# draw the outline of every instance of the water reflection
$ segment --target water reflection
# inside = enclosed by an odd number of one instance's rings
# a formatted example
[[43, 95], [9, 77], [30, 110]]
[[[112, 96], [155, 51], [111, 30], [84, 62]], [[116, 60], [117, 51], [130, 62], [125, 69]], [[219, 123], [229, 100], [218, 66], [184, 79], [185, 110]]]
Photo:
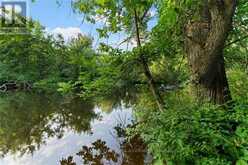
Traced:
[[[83, 164], [97, 163], [108, 164], [109, 161], [113, 164], [131, 164], [140, 165], [144, 164], [144, 158], [145, 154], [141, 152], [133, 153], [137, 150], [137, 146], [143, 146], [135, 139], [136, 146], [125, 141], [124, 134], [117, 128], [123, 128], [132, 122], [132, 113], [131, 109], [106, 100], [96, 105], [92, 103], [88, 103], [84, 102], [80, 99], [70, 98], [65, 98], [54, 95], [44, 95], [32, 93], [25, 93], [19, 92], [0, 96], [0, 156], [1, 154], [0, 163], [2, 165], [51, 165], [63, 163], [66, 165]], [[141, 147], [139, 151], [144, 150]], [[101, 107], [103, 107], [104, 113]]]
[[[100, 165], [105, 163], [106, 164], [111, 164], [111, 162], [113, 162], [117, 163], [119, 155], [113, 150], [110, 149], [106, 144], [106, 142], [99, 139], [98, 141], [93, 142], [91, 147], [85, 146], [83, 146], [81, 150], [76, 155], [82, 158], [84, 164], [95, 164]], [[70, 156], [66, 159], [62, 159], [61, 164], [62, 165], [68, 165], [75, 164], [77, 163], [73, 162], [73, 158], [74, 157]]]
[[[94, 165], [142, 165], [146, 164], [145, 160], [148, 155], [146, 155], [146, 147], [143, 142], [138, 136], [134, 137], [129, 141], [125, 140], [124, 142], [120, 143], [120, 145], [122, 149], [118, 151], [113, 150], [109, 148], [106, 144], [106, 142], [100, 139], [92, 143], [91, 146], [83, 146], [80, 151], [75, 155], [79, 157], [80, 157], [84, 165]], [[60, 161], [60, 165], [77, 165], [77, 163], [73, 160], [73, 156], [69, 156], [68, 158], [64, 158]]]
[[94, 105], [84, 103], [78, 100], [61, 100], [61, 98], [53, 96], [47, 97], [43, 95], [19, 93], [15, 93], [7, 96], [2, 96], [0, 100], [0, 152], [1, 156], [5, 156], [8, 153], [15, 153], [17, 152], [21, 154], [29, 153], [33, 153], [34, 151], [39, 149], [41, 145], [46, 143], [46, 139], [53, 137], [62, 138], [66, 130], [71, 129], [77, 132], [86, 132], [90, 131], [90, 121], [97, 116], [93, 111]]

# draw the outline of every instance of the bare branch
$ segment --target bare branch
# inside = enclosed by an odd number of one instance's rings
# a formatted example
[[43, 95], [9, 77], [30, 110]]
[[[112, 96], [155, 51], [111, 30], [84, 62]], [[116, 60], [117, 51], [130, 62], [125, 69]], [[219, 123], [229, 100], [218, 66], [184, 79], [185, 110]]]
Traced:
[[240, 38], [229, 43], [224, 46], [227, 47], [238, 42], [243, 41], [243, 40], [248, 38], [248, 35], [244, 36]]
[[140, 22], [142, 22], [147, 15], [147, 14], [151, 8], [150, 6], [149, 8], [147, 8], [140, 19]]
[[132, 38], [132, 36], [129, 37], [125, 39], [121, 42], [117, 45], [120, 46], [125, 43], [131, 40]]

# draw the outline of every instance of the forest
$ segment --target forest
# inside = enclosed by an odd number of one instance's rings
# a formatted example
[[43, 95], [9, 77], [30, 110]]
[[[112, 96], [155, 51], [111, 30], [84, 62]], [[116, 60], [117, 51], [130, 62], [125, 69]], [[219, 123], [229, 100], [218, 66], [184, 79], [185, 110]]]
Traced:
[[[118, 104], [123, 104], [131, 105], [135, 119], [132, 126], [125, 128], [126, 139], [131, 139], [138, 136], [153, 159], [151, 164], [156, 165], [248, 165], [248, 0], [243, 0], [84, 0], [74, 0], [70, 2], [73, 11], [81, 16], [82, 20], [91, 24], [97, 24], [100, 19], [104, 20], [103, 26], [97, 29], [100, 38], [106, 39], [116, 34], [120, 34], [124, 36], [118, 47], [104, 42], [99, 43], [95, 49], [94, 45], [94, 37], [80, 34], [67, 42], [62, 35], [55, 36], [47, 33], [44, 26], [38, 21], [30, 19], [27, 20], [26, 34], [0, 35], [0, 96], [21, 91], [40, 94], [56, 94], [66, 97], [79, 97], [81, 102], [111, 100]], [[0, 117], [0, 154], [8, 143], [1, 139], [6, 139], [5, 131], [11, 129], [4, 124], [4, 117]], [[76, 165], [72, 157], [61, 160], [61, 165]], [[73, 123], [73, 119], [56, 109], [56, 113], [66, 116], [66, 121]], [[25, 102], [25, 97], [19, 97], [20, 101]], [[85, 116], [84, 112], [79, 112], [78, 116]], [[86, 114], [87, 121], [86, 128], [90, 127], [88, 119]], [[14, 152], [19, 148], [12, 146]], [[4, 109], [0, 107], [0, 116]], [[46, 108], [39, 110], [43, 114]], [[15, 137], [9, 133], [8, 137]], [[136, 165], [131, 162], [125, 164]], [[43, 104], [49, 106], [49, 102]], [[69, 123], [65, 122], [62, 127]], [[6, 148], [5, 154], [9, 152]], [[32, 121], [32, 116], [28, 117]], [[95, 163], [85, 163], [90, 165]]]

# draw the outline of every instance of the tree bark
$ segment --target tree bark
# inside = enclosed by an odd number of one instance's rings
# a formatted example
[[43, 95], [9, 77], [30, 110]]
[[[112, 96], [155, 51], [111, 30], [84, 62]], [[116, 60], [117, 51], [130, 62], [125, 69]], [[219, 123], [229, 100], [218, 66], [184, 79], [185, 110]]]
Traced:
[[[164, 103], [159, 91], [157, 87], [156, 88], [156, 83], [152, 75], [149, 67], [147, 63], [146, 59], [142, 53], [140, 56], [140, 60], [143, 67], [144, 73], [148, 81], [149, 87], [152, 93], [158, 107], [161, 112], [164, 110]], [[140, 37], [139, 20], [138, 15], [136, 9], [134, 11], [134, 15], [136, 35], [137, 46], [140, 47], [142, 46]]]
[[190, 21], [186, 26], [185, 31], [186, 35], [185, 46], [189, 64], [192, 72], [192, 78], [194, 89], [195, 94], [200, 101], [207, 100], [219, 104], [223, 104], [231, 100], [231, 96], [226, 75], [223, 52], [227, 38], [229, 33], [232, 28], [232, 18], [233, 18], [236, 6], [236, 0], [204, 0], [203, 5], [204, 9], [200, 21]]

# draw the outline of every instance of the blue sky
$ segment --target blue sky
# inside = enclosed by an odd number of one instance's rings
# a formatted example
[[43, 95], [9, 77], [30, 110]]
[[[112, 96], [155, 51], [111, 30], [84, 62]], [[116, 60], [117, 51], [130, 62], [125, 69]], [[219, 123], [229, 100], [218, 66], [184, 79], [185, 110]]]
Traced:
[[80, 18], [78, 15], [74, 14], [71, 8], [70, 1], [71, 0], [63, 0], [61, 4], [62, 5], [58, 5], [55, 0], [36, 0], [36, 2], [35, 3], [29, 2], [30, 12], [31, 17], [35, 19], [35, 20], [39, 20], [41, 23], [43, 25], [50, 28], [55, 28], [59, 26], [67, 27], [76, 26], [80, 26], [81, 22], [80, 23]]
[[28, 10], [28, 16], [29, 16], [35, 20], [39, 21], [43, 26], [50, 30], [52, 30], [58, 28], [69, 28], [73, 27], [75, 28], [79, 28], [86, 34], [91, 33], [95, 31], [95, 27], [91, 27], [94, 25], [85, 24], [87, 23], [82, 24], [81, 19], [82, 21], [82, 15], [78, 15], [73, 12], [71, 5], [71, 0], [58, 0], [61, 2], [60, 6], [57, 2], [56, 4], [56, 0], [36, 0], [36, 2], [31, 2], [31, 0], [0, 0], [0, 4], [1, 3], [5, 1], [9, 2], [13, 1], [15, 2], [24, 1], [28, 2], [28, 7], [27, 12]]
[[[96, 30], [100, 25], [99, 24], [95, 25], [90, 24], [86, 22], [82, 23], [83, 15], [80, 15], [73, 12], [71, 5], [71, 0], [59, 0], [60, 4], [56, 3], [56, 0], [36, 0], [36, 2], [31, 2], [31, 0], [19, 0], [22, 1], [28, 1], [29, 10], [29, 16], [35, 20], [39, 21], [47, 30], [50, 33], [55, 34], [62, 33], [66, 40], [77, 35], [78, 33], [82, 33], [86, 35], [90, 36], [94, 38], [94, 41], [93, 46], [96, 48], [100, 42], [106, 42], [112, 46], [117, 45], [126, 37], [122, 34], [113, 35], [110, 39], [104, 39], [106, 40], [100, 39], [100, 41], [97, 33]], [[151, 27], [155, 24], [156, 20], [154, 21], [150, 22], [150, 27]], [[5, 1], [12, 1], [10, 0], [0, 0], [0, 2]], [[124, 50], [126, 46], [126, 45], [123, 46]], [[18, 0], [12, 0], [15, 1], [20, 1]]]
[[87, 23], [87, 22], [82, 23], [83, 17], [83, 15], [77, 14], [73, 12], [71, 5], [71, 0], [61, 0], [59, 5], [56, 2], [56, 0], [38, 0], [34, 3], [33, 3], [29, 0], [29, 6], [30, 16], [34, 19], [38, 21], [44, 26], [51, 32], [56, 34], [60, 33], [64, 34], [65, 39], [75, 35], [72, 34], [80, 32], [89, 36], [94, 37], [94, 41], [93, 46], [96, 48], [100, 42], [107, 42], [112, 45], [116, 44], [120, 42], [124, 36], [123, 34], [114, 35], [109, 39], [99, 39], [98, 34], [96, 31], [96, 28], [100, 27], [100, 23], [95, 25]]
[[83, 33], [89, 35], [97, 35], [95, 29], [96, 29], [96, 25], [92, 25], [85, 22], [83, 24], [82, 21], [83, 16], [78, 14], [75, 14], [72, 9], [70, 0], [62, 0], [60, 4], [56, 4], [56, 0], [38, 0], [34, 3], [33, 3], [29, 0], [29, 6], [30, 16], [34, 19], [38, 21], [44, 26], [51, 31], [57, 28], [64, 29], [72, 28], [73, 27], [74, 29], [79, 28], [82, 32]]

